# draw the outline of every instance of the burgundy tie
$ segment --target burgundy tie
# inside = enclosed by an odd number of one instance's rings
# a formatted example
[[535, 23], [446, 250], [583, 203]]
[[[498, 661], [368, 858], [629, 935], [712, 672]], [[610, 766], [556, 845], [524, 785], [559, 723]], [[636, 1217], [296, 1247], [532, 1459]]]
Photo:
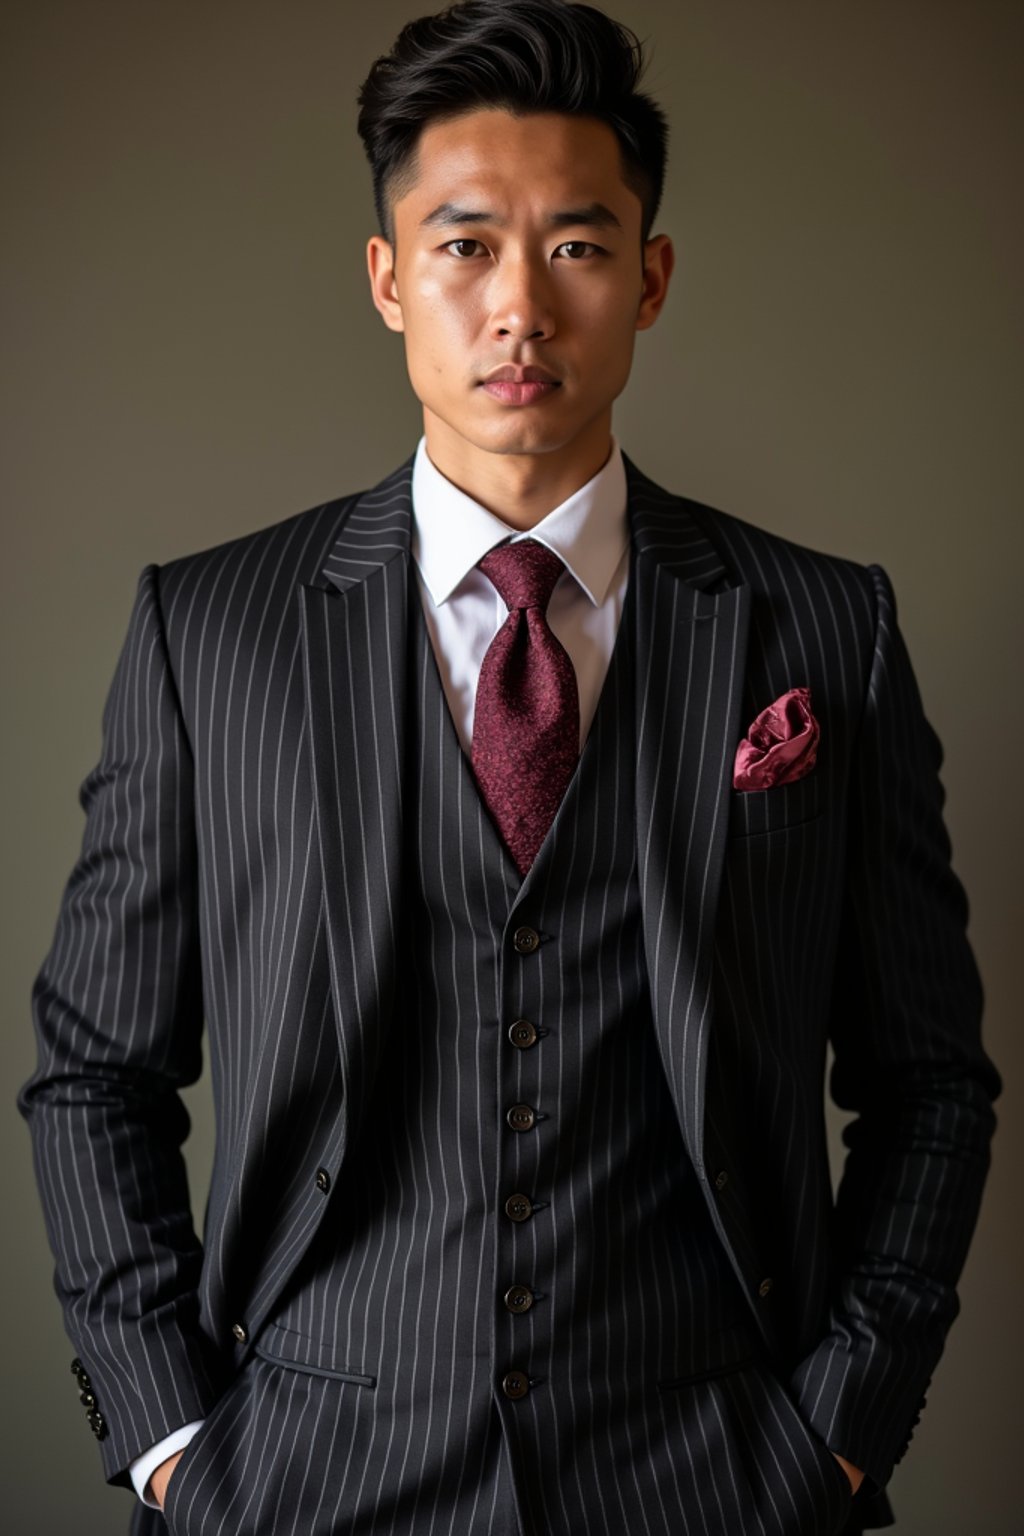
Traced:
[[472, 764], [486, 804], [520, 872], [526, 875], [550, 826], [578, 761], [580, 724], [577, 682], [573, 663], [547, 623], [545, 612], [555, 584], [565, 568], [561, 559], [538, 541], [524, 540], [495, 547], [478, 563], [510, 610], [483, 658], [476, 695], [472, 744]]

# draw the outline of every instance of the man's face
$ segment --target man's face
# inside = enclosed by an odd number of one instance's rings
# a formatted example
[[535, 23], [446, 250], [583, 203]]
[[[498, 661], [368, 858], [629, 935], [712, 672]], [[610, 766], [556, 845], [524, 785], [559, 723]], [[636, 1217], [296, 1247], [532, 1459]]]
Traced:
[[374, 300], [390, 328], [404, 333], [409, 379], [424, 408], [425, 423], [468, 448], [501, 455], [555, 453], [610, 427], [612, 403], [628, 381], [636, 332], [652, 324], [662, 304], [672, 263], [671, 245], [664, 235], [641, 245], [641, 200], [622, 180], [619, 145], [611, 129], [601, 122], [559, 114], [515, 115], [484, 109], [426, 127], [419, 141], [415, 184], [394, 203], [395, 250], [379, 236], [369, 241], [368, 256]]

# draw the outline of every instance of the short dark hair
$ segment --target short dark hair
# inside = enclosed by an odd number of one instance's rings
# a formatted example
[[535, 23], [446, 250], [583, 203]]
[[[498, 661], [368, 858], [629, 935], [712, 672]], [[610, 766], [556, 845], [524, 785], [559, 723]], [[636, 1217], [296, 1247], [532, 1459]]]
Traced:
[[662, 197], [667, 153], [668, 121], [652, 98], [636, 90], [645, 68], [643, 46], [634, 32], [591, 5], [557, 0], [466, 0], [404, 25], [390, 52], [376, 60], [359, 92], [358, 130], [372, 170], [374, 202], [382, 234], [394, 243], [392, 205], [414, 181], [419, 136], [428, 125], [482, 109], [505, 109], [516, 115], [555, 112], [596, 118], [612, 128], [620, 145], [623, 180], [642, 199], [642, 237], [647, 240]]

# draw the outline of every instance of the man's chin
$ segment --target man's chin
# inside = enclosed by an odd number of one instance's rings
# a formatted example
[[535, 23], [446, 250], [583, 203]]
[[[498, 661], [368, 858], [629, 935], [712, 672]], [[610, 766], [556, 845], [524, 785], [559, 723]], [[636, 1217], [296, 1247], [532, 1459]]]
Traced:
[[543, 421], [529, 408], [505, 411], [503, 418], [494, 419], [489, 412], [485, 418], [475, 417], [471, 422], [449, 423], [448, 427], [476, 450], [498, 454], [545, 454], [564, 448], [576, 435], [565, 422]]

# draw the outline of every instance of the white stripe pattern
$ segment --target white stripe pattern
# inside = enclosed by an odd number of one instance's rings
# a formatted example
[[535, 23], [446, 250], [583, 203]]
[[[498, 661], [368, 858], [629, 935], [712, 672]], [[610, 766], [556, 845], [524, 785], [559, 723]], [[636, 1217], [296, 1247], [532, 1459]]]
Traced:
[[[326, 1220], [344, 1219], [337, 1194], [356, 1173], [373, 1108], [395, 1080], [390, 1045], [402, 963], [403, 852], [408, 846], [409, 461], [371, 493], [315, 509], [243, 539], [144, 572], [105, 712], [102, 758], [82, 786], [86, 834], [32, 998], [40, 1065], [18, 1100], [29, 1121], [66, 1324], [100, 1407], [106, 1476], [125, 1483], [129, 1460], [182, 1422], [211, 1415], [183, 1463], [178, 1531], [204, 1528], [184, 1507], [207, 1449], [241, 1443], [259, 1458], [258, 1423], [288, 1426], [261, 1454], [279, 1504], [252, 1529], [288, 1530], [299, 1467], [327, 1467], [338, 1480], [352, 1448], [332, 1439], [339, 1384], [274, 1366], [251, 1351]], [[884, 572], [815, 554], [652, 486], [628, 461], [636, 623], [634, 677], [635, 787], [597, 821], [582, 813], [568, 865], [597, 871], [616, 815], [632, 824], [652, 1033], [699, 1193], [769, 1363], [723, 1375], [699, 1394], [659, 1393], [659, 1411], [676, 1411], [680, 1510], [695, 1483], [715, 1491], [678, 1529], [736, 1531], [736, 1510], [765, 1533], [806, 1528], [784, 1499], [809, 1499], [823, 1522], [843, 1515], [826, 1441], [883, 1485], [906, 1442], [956, 1308], [955, 1285], [978, 1210], [999, 1081], [979, 1042], [980, 987], [964, 934], [966, 907], [941, 821], [940, 749], [923, 715]], [[807, 684], [823, 730], [818, 768], [799, 783], [745, 795], [731, 790], [731, 754], [748, 721], [779, 692]], [[194, 1234], [179, 1146], [188, 1126], [176, 1089], [197, 1077], [205, 1016], [218, 1121], [217, 1156], [202, 1245]], [[858, 1113], [836, 1215], [832, 1211], [820, 1102], [828, 1036], [836, 1046], [835, 1097]], [[602, 1491], [601, 1521], [634, 1520], [651, 1421], [597, 1479], [622, 1501], [616, 1516]], [[587, 1508], [594, 1472], [516, 1495], [522, 1527]], [[509, 1505], [493, 1425], [475, 1447], [494, 1509], [472, 1519], [497, 1536]], [[597, 1375], [568, 1413], [584, 1433]], [[435, 844], [445, 874], [472, 854]], [[458, 1209], [470, 1165], [446, 1178]], [[404, 1197], [421, 1211], [437, 1193], [415, 1186]], [[138, 1505], [135, 1529], [160, 1530], [156, 1515]], [[884, 1497], [863, 1508], [862, 1524], [885, 1516]], [[345, 1480], [322, 1483], [323, 1500], [345, 1496]], [[236, 1507], [223, 1533], [247, 1528]], [[348, 1382], [348, 1399], [380, 1390]]]

